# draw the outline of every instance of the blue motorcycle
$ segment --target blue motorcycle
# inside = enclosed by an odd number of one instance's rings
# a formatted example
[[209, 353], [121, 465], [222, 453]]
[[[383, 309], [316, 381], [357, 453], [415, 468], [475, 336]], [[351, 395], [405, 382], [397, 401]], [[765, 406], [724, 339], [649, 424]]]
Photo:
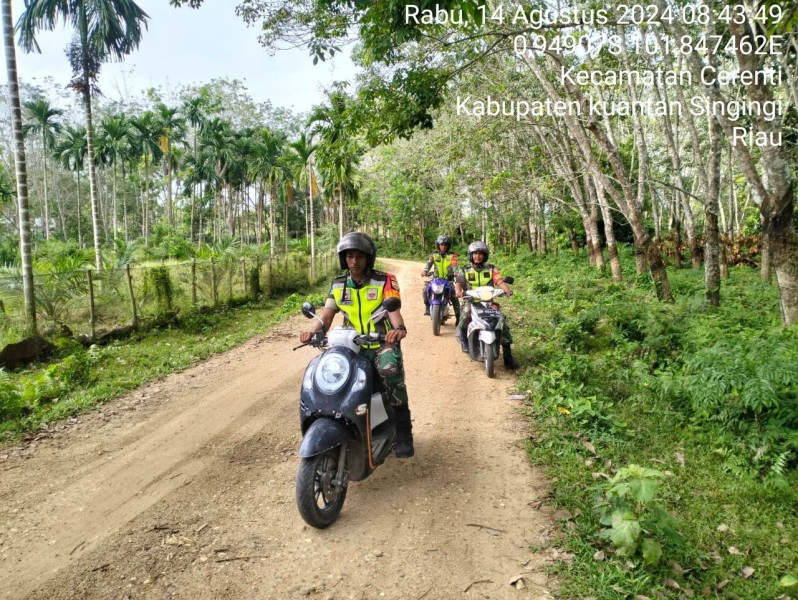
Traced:
[[434, 277], [427, 285], [427, 295], [429, 302], [431, 322], [433, 335], [438, 336], [440, 333], [440, 327], [452, 316], [451, 311], [451, 300], [454, 295], [454, 289], [452, 284], [449, 280], [439, 277]]

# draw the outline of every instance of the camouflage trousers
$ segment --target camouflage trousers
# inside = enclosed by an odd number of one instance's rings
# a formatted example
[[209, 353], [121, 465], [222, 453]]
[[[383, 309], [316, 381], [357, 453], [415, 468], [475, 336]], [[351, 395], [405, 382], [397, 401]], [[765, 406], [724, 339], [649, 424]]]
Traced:
[[361, 350], [361, 355], [369, 360], [378, 374], [387, 393], [388, 399], [392, 406], [407, 406], [408, 400], [401, 348], [395, 344], [385, 344], [378, 348]]
[[[457, 326], [456, 334], [458, 338], [461, 336], [464, 338], [467, 332], [468, 326], [471, 320], [471, 302], [469, 298], [464, 298], [461, 313], [461, 318]], [[505, 319], [502, 335], [502, 344], [511, 344], [513, 341], [507, 321]]]

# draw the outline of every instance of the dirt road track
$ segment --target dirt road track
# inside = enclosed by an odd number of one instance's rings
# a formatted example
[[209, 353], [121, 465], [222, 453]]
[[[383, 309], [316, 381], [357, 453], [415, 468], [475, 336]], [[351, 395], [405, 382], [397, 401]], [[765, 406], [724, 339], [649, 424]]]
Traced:
[[[297, 393], [304, 368], [315, 350], [290, 351], [307, 322], [300, 317], [223, 355], [139, 389], [87, 415], [65, 422], [33, 443], [0, 451], [0, 598], [187, 598], [285, 598], [362, 599], [548, 598], [552, 585], [541, 567], [559, 556], [553, 547], [533, 555], [529, 548], [546, 546], [551, 529], [550, 518], [541, 505], [546, 493], [544, 478], [527, 464], [523, 449], [526, 428], [509, 396], [513, 377], [499, 365], [494, 381], [457, 349], [450, 322], [434, 337], [420, 301], [420, 263], [387, 260], [400, 282], [409, 337], [403, 343], [417, 457], [403, 461], [390, 458], [370, 479], [352, 484], [340, 520], [323, 532], [305, 526], [293, 505], [298, 443]], [[524, 575], [522, 590], [509, 584], [517, 575]]]

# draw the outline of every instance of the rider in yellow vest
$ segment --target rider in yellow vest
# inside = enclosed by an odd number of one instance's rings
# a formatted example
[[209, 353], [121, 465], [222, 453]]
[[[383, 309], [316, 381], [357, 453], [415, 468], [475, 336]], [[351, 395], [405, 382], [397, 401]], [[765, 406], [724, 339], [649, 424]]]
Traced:
[[[464, 298], [463, 317], [459, 322], [454, 336], [459, 340], [463, 352], [468, 353], [467, 329], [471, 318], [470, 309], [470, 302], [468, 297], [464, 297], [464, 290], [484, 286], [500, 287], [508, 297], [513, 295], [512, 289], [503, 279], [499, 270], [492, 264], [487, 263], [489, 252], [487, 244], [481, 241], [470, 243], [468, 250], [469, 263], [463, 266], [459, 271], [455, 279], [456, 295]], [[504, 364], [507, 368], [515, 369], [518, 365], [511, 354], [512, 337], [506, 322], [503, 331], [502, 345]]]
[[340, 267], [348, 272], [333, 280], [321, 317], [323, 324], [315, 321], [315, 330], [301, 332], [299, 340], [306, 344], [321, 327], [328, 331], [337, 312], [344, 313], [344, 324], [353, 326], [361, 335], [375, 331], [386, 334], [386, 340], [361, 350], [361, 354], [372, 362], [394, 409], [397, 431], [397, 442], [395, 452], [396, 458], [408, 458], [414, 455], [411, 418], [405, 381], [400, 341], [406, 337], [407, 331], [400, 310], [388, 313], [388, 319], [384, 319], [375, 324], [370, 320], [373, 312], [379, 308], [385, 298], [392, 297], [400, 298], [399, 286], [395, 275], [375, 270], [376, 248], [370, 237], [360, 232], [351, 232], [342, 237], [337, 246]]
[[[436, 240], [437, 251], [430, 255], [428, 260], [422, 272], [421, 277], [427, 277], [434, 266], [433, 276], [448, 279], [451, 283], [454, 279], [454, 274], [457, 267], [457, 254], [450, 252], [451, 240], [448, 236], [439, 236]], [[429, 296], [428, 289], [429, 285], [422, 287], [422, 294], [425, 307], [424, 315], [428, 317], [430, 313]], [[451, 300], [456, 322], [460, 320], [460, 303], [456, 297], [452, 295]]]

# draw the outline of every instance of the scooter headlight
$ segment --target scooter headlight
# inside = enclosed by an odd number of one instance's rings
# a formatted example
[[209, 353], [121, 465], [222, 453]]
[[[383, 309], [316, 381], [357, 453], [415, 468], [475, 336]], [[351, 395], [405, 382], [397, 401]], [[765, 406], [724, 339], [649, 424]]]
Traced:
[[485, 302], [489, 301], [493, 299], [493, 290], [490, 288], [485, 288], [478, 291], [480, 301]]
[[322, 358], [316, 370], [315, 380], [318, 387], [323, 393], [332, 394], [336, 392], [342, 388], [349, 377], [350, 369], [349, 363], [344, 357], [337, 353], [330, 353], [322, 357]]
[[445, 288], [444, 284], [437, 283], [433, 284], [432, 284], [431, 288], [434, 294], [441, 294], [444, 292], [444, 288]]

